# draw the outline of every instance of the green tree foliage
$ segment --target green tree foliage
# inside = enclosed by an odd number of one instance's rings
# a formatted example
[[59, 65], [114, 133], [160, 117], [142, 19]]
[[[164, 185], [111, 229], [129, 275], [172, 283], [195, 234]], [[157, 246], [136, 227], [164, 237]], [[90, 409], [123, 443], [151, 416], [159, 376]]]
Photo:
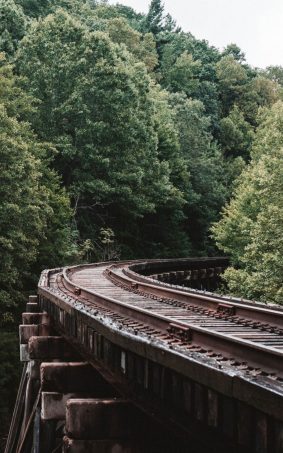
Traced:
[[144, 16], [143, 14], [135, 12], [133, 8], [117, 3], [114, 5], [109, 5], [107, 1], [105, 2], [100, 2], [95, 5], [95, 15], [101, 19], [106, 20], [110, 20], [116, 18], [121, 18], [126, 19], [130, 26], [135, 30], [140, 31], [140, 22], [143, 20]]
[[187, 230], [193, 246], [198, 253], [202, 252], [209, 251], [209, 236], [208, 232], [211, 222], [217, 219], [218, 213], [226, 198], [226, 194], [224, 172], [224, 163], [222, 153], [213, 142], [210, 130], [210, 121], [204, 114], [204, 106], [200, 101], [194, 100], [188, 100], [182, 93], [172, 96], [171, 101], [175, 114], [175, 122], [179, 137], [181, 155], [185, 161], [189, 172], [189, 186], [186, 192], [186, 199], [187, 203], [186, 214], [188, 219]]
[[141, 20], [140, 30], [144, 33], [151, 33], [154, 37], [156, 41], [157, 50], [159, 57], [161, 57], [163, 46], [167, 43], [169, 36], [177, 34], [182, 30], [176, 26], [176, 23], [170, 15], [170, 14], [165, 15], [164, 10], [164, 5], [161, 0], [152, 0], [149, 6], [148, 14]]
[[112, 41], [119, 44], [125, 44], [126, 48], [130, 52], [139, 60], [143, 62], [146, 66], [149, 72], [152, 72], [157, 65], [158, 61], [156, 49], [156, 44], [153, 36], [150, 32], [143, 35], [137, 31], [130, 27], [125, 18], [118, 17], [107, 21], [105, 24], [104, 30], [108, 33]]
[[[13, 77], [11, 67], [3, 66], [0, 71], [0, 156], [1, 176], [0, 193], [0, 246], [1, 252], [0, 275], [0, 312], [2, 321], [13, 307], [18, 297], [31, 266], [36, 261], [39, 247], [44, 245], [49, 235], [49, 254], [45, 257], [51, 259], [52, 252], [58, 260], [62, 259], [68, 232], [67, 222], [70, 213], [66, 196], [59, 186], [57, 177], [46, 165], [47, 157], [52, 155], [52, 148], [47, 144], [39, 142], [26, 122], [20, 121], [20, 105], [25, 104], [24, 115], [27, 110], [26, 106], [30, 100], [17, 86]], [[51, 233], [61, 235], [56, 239], [50, 238]], [[62, 223], [58, 225], [60, 214]], [[17, 118], [14, 112], [17, 105]]]
[[49, 9], [51, 4], [51, 0], [15, 0], [18, 5], [20, 5], [24, 12], [26, 16], [33, 17], [31, 18], [36, 18], [43, 14], [45, 14]]
[[283, 263], [282, 259], [283, 251], [282, 231], [283, 213], [283, 132], [283, 104], [280, 100], [270, 109], [263, 110], [260, 119], [260, 125], [256, 135], [251, 162], [241, 176], [233, 197], [230, 203], [225, 209], [221, 221], [213, 227], [215, 237], [220, 248], [231, 255], [233, 265], [225, 273], [225, 278], [231, 291], [238, 295], [264, 300], [272, 300], [279, 303], [283, 303], [282, 279]]
[[67, 10], [76, 11], [80, 10], [82, 15], [85, 15], [86, 9], [90, 11], [92, 9], [96, 6], [95, 0], [89, 1], [91, 0], [13, 0], [23, 8], [24, 12], [28, 17], [32, 18], [36, 18], [43, 17], [55, 11], [56, 9], [61, 7]]
[[245, 120], [244, 115], [236, 104], [234, 107], [230, 111], [228, 116], [220, 120], [220, 139], [222, 146], [224, 152], [227, 157], [242, 157], [248, 160], [250, 155], [250, 151], [254, 136], [254, 131], [251, 125]]
[[0, 228], [1, 260], [1, 309], [14, 304], [12, 289], [18, 286], [18, 281], [21, 281], [26, 270], [35, 259], [37, 248], [44, 226], [44, 220], [40, 211], [44, 208], [44, 203], [39, 192], [39, 174], [38, 163], [32, 153], [33, 142], [29, 136], [29, 130], [15, 119], [8, 117], [5, 108], [2, 104], [0, 113], [1, 121], [1, 130], [0, 134], [1, 146], [1, 201], [0, 212], [1, 224]]
[[166, 87], [169, 91], [175, 92], [179, 92], [184, 91], [189, 97], [195, 95], [198, 90], [200, 83], [198, 75], [201, 65], [201, 61], [194, 61], [192, 55], [185, 51], [177, 58], [173, 66], [168, 68], [164, 76], [164, 83]]
[[277, 83], [282, 87], [283, 87], [283, 67], [281, 66], [269, 66], [263, 71], [262, 72], [263, 75], [269, 79], [270, 79]]
[[[171, 17], [167, 15], [161, 0], [152, 0], [148, 13], [144, 15], [122, 5], [111, 6], [106, 2], [70, 0], [15, 0], [29, 18], [40, 17], [39, 21], [33, 21], [26, 35], [22, 40], [16, 56], [16, 68], [26, 79], [25, 90], [38, 101], [37, 113], [25, 112], [40, 140], [52, 142], [54, 151], [44, 158], [61, 176], [75, 213], [74, 220], [78, 241], [86, 245], [88, 257], [95, 256], [95, 248], [101, 229], [112, 230], [122, 256], [175, 254], [195, 250], [202, 253], [212, 251], [208, 233], [210, 223], [216, 220], [219, 210], [231, 192], [235, 180], [249, 159], [257, 125], [258, 108], [272, 106], [281, 96], [277, 78], [280, 71], [257, 71], [247, 65], [243, 51], [235, 44], [228, 45], [222, 53], [203, 40], [197, 40], [192, 34], [182, 32]], [[51, 236], [46, 236], [46, 241], [39, 254], [41, 261], [49, 246]], [[55, 216], [58, 228], [63, 219], [59, 212]], [[53, 172], [54, 181], [51, 185], [59, 184]], [[56, 206], [62, 204], [57, 197]], [[140, 248], [139, 243], [147, 244]]]
[[224, 55], [216, 65], [216, 72], [218, 80], [219, 91], [222, 108], [222, 117], [227, 116], [236, 104], [244, 115], [245, 120], [249, 122], [252, 126], [257, 126], [257, 116], [259, 107], [269, 107], [279, 99], [280, 92], [279, 85], [276, 80], [267, 77], [261, 71], [257, 72], [253, 70], [247, 65], [243, 63], [244, 57], [237, 46], [229, 45], [222, 55]]
[[0, 52], [5, 52], [7, 56], [11, 56], [14, 52], [17, 47], [19, 41], [21, 40], [25, 33], [27, 22], [23, 9], [12, 0], [1, 0], [0, 7]]
[[155, 109], [154, 120], [158, 143], [158, 153], [160, 161], [167, 166], [172, 184], [171, 187], [171, 196], [157, 207], [156, 211], [145, 216], [140, 229], [140, 237], [139, 241], [141, 246], [139, 253], [140, 256], [148, 256], [148, 253], [158, 257], [167, 256], [186, 256], [190, 252], [192, 248], [190, 240], [186, 232], [186, 218], [183, 210], [186, 203], [186, 197], [189, 187], [189, 172], [186, 160], [180, 152], [180, 146], [175, 124], [174, 111], [169, 107], [170, 96], [165, 90], [161, 90], [157, 85], [152, 92]]
[[258, 111], [260, 107], [271, 107], [279, 98], [280, 93], [279, 86], [275, 81], [272, 81], [260, 75], [258, 75], [250, 79], [243, 91], [242, 96], [238, 100], [238, 104], [246, 119], [252, 126], [257, 126]]
[[245, 60], [245, 55], [242, 51], [235, 43], [232, 43], [225, 47], [225, 48], [222, 53], [222, 56], [226, 56], [229, 55], [233, 57], [233, 59], [241, 63], [243, 63]]
[[118, 17], [122, 17], [126, 19], [131, 27], [137, 31], [141, 31], [141, 24], [143, 20], [143, 14], [139, 13], [137, 13], [133, 8], [117, 3], [113, 8], [113, 5], [110, 9], [116, 13]]
[[243, 65], [236, 60], [234, 58], [231, 54], [229, 54], [222, 57], [216, 65], [216, 72], [218, 80], [220, 94], [221, 104], [222, 104], [223, 116], [229, 113], [230, 108], [238, 101], [243, 92], [244, 87], [248, 80], [248, 76], [246, 71]]
[[217, 125], [219, 121], [219, 108], [218, 93], [216, 81], [216, 76], [215, 63], [219, 60], [220, 56], [216, 49], [210, 47], [206, 41], [201, 41], [197, 40], [189, 33], [178, 32], [180, 33], [166, 33], [161, 51], [160, 64], [160, 82], [164, 88], [173, 92], [180, 91], [186, 92], [187, 96], [197, 99], [203, 102], [206, 112], [211, 118], [211, 125], [213, 129], [217, 129]]
[[151, 32], [153, 35], [157, 35], [163, 31], [164, 29], [164, 6], [161, 0], [152, 0], [150, 4], [148, 13], [145, 18], [144, 23], [144, 28], [147, 32]]
[[118, 234], [124, 234], [124, 218], [136, 219], [146, 213], [154, 212], [158, 206], [167, 203], [177, 193], [171, 182], [168, 162], [159, 159], [158, 140], [155, 117], [155, 104], [150, 94], [151, 84], [144, 65], [137, 62], [125, 48], [113, 44], [106, 33], [92, 32], [84, 25], [62, 10], [58, 10], [55, 14], [34, 25], [23, 40], [18, 53], [18, 69], [29, 79], [28, 88], [31, 94], [41, 101], [34, 124], [38, 133], [45, 139], [52, 138], [59, 152], [56, 162], [56, 167], [62, 175], [64, 183], [71, 195], [76, 209], [78, 223], [83, 234], [92, 237], [96, 233], [90, 228], [92, 224], [111, 227]]
[[221, 104], [221, 118], [219, 124], [219, 129], [216, 135], [227, 156], [241, 156], [245, 161], [249, 161], [252, 141], [253, 139], [253, 133], [258, 125], [257, 121], [259, 108], [264, 107], [271, 107], [280, 97], [280, 90], [277, 82], [270, 80], [259, 73], [253, 71], [245, 64], [243, 64], [244, 57], [237, 46], [231, 45], [224, 51], [224, 55], [216, 65], [216, 72], [218, 80], [219, 97]]

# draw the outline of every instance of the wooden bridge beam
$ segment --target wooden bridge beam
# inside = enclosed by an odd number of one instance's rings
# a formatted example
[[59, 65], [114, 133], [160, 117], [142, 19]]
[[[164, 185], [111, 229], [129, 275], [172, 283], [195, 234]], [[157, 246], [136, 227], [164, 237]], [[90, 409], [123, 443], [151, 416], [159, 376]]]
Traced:
[[78, 355], [74, 350], [69, 343], [66, 342], [63, 337], [57, 336], [46, 336], [42, 337], [38, 336], [32, 336], [29, 340], [28, 345], [28, 349], [29, 357], [34, 360], [46, 361], [56, 359], [67, 359], [71, 360], [79, 357]]
[[72, 439], [85, 440], [114, 439], [126, 439], [131, 437], [133, 433], [133, 427], [136, 417], [135, 418], [133, 407], [128, 400], [118, 399], [71, 399], [67, 402], [66, 411], [66, 432], [68, 437]]

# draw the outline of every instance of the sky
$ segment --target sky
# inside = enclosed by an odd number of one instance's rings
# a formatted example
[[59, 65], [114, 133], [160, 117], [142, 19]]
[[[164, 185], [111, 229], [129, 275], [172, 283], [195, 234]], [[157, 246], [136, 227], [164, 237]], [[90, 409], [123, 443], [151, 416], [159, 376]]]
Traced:
[[[246, 55], [246, 60], [250, 65], [262, 68], [272, 65], [278, 65], [283, 66], [283, 0], [164, 0], [165, 11], [171, 14], [184, 31], [190, 31], [196, 38], [208, 40], [210, 44], [220, 49], [231, 43], [236, 43]], [[151, 0], [119, 0], [119, 3], [132, 7], [139, 12], [147, 12]], [[115, 4], [117, 0], [109, 0], [109, 4]]]

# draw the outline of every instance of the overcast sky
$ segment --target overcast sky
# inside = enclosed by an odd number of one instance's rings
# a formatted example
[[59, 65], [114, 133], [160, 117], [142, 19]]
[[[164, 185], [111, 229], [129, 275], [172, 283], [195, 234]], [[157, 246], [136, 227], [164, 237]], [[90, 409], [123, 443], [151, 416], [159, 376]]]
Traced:
[[[263, 68], [270, 65], [283, 65], [283, 0], [164, 0], [166, 12], [170, 13], [184, 31], [190, 31], [195, 37], [208, 40], [210, 44], [221, 49], [231, 42], [235, 43], [244, 51], [248, 64]], [[119, 0], [119, 3], [133, 7], [136, 11], [147, 12], [151, 0]], [[109, 0], [110, 4], [115, 4], [116, 0]]]

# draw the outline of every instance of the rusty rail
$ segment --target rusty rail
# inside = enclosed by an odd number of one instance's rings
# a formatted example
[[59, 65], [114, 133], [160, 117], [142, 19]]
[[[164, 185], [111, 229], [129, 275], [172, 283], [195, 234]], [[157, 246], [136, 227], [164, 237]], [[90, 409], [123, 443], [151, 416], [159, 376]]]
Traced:
[[[112, 264], [106, 269], [106, 274], [114, 284], [118, 284], [129, 291], [134, 293], [159, 299], [160, 304], [170, 301], [171, 305], [182, 301], [182, 305], [176, 308], [188, 308], [185, 303], [200, 305], [207, 310], [211, 310], [210, 314], [224, 320], [231, 320], [237, 325], [243, 325], [241, 337], [237, 337], [201, 327], [191, 322], [174, 321], [173, 317], [161, 315], [158, 310], [147, 310], [121, 301], [73, 283], [70, 277], [76, 272], [76, 268], [68, 269], [63, 269], [62, 282], [67, 290], [79, 297], [102, 305], [120, 314], [149, 325], [159, 330], [163, 333], [167, 332], [189, 343], [193, 343], [216, 351], [238, 360], [245, 360], [255, 367], [260, 367], [270, 372], [275, 372], [279, 377], [283, 377], [283, 332], [282, 328], [283, 322], [283, 311], [266, 308], [256, 305], [248, 305], [227, 301], [227, 297], [222, 299], [225, 303], [219, 303], [219, 298], [185, 293], [179, 290], [167, 288], [145, 283], [140, 283], [114, 270], [121, 269], [121, 265]], [[256, 338], [259, 342], [250, 341], [243, 336], [254, 337], [253, 333], [248, 333], [251, 327], [256, 333], [259, 329], [262, 334], [257, 334]], [[128, 268], [128, 264], [123, 264], [122, 271]], [[238, 317], [245, 317], [241, 324]], [[265, 332], [271, 332], [265, 340]], [[275, 347], [269, 345], [271, 341], [275, 342]], [[276, 349], [276, 341], [280, 345], [280, 349]], [[256, 322], [250, 323], [251, 318]]]

